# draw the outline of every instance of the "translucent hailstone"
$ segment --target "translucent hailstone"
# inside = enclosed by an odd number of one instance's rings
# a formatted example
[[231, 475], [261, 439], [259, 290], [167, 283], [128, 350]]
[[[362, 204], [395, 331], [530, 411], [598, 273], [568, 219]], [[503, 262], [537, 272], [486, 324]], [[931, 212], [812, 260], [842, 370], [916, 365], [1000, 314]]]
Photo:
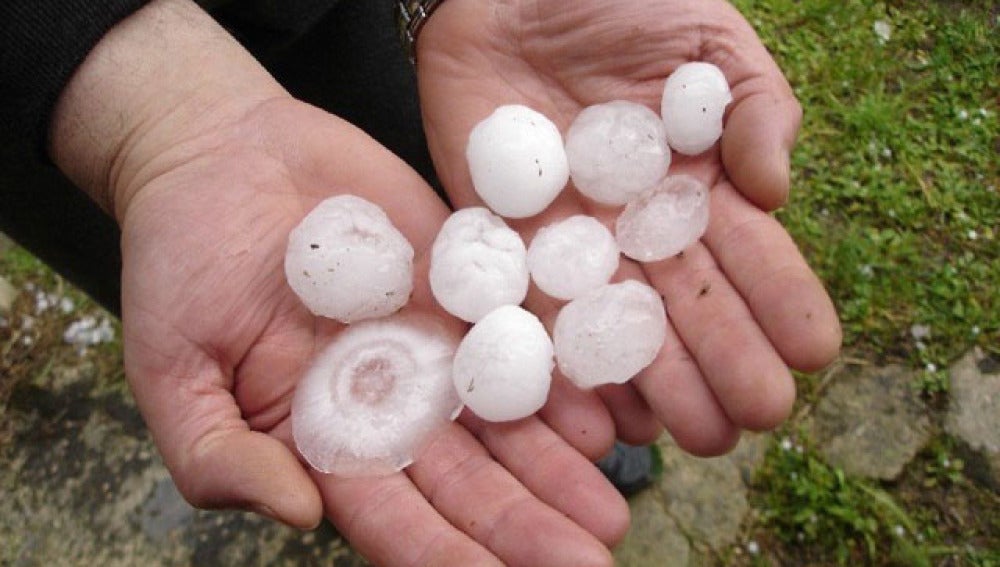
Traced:
[[650, 286], [631, 280], [619, 283], [605, 285], [574, 300], [564, 306], [557, 317], [553, 335], [556, 358], [560, 371], [580, 388], [590, 388], [604, 384], [626, 382], [652, 362], [664, 344], [666, 329], [666, 315], [661, 297]]
[[406, 303], [412, 290], [414, 251], [407, 239], [395, 228], [383, 210], [373, 203], [352, 195], [341, 195], [324, 200], [308, 214], [290, 234], [284, 265], [288, 283], [310, 311], [317, 315], [331, 318], [345, 323], [388, 315], [396, 311]]
[[697, 155], [711, 147], [721, 135], [723, 127], [722, 121], [726, 106], [733, 100], [726, 78], [720, 69], [712, 64], [704, 62], [692, 62], [681, 65], [666, 79], [661, 104], [661, 115], [666, 127], [667, 140], [671, 148], [685, 155]]
[[528, 249], [528, 267], [537, 286], [548, 295], [560, 299], [572, 299], [592, 289], [607, 283], [619, 266], [619, 249], [615, 238], [603, 224], [594, 218], [586, 215], [576, 215], [546, 226], [536, 233]]
[[475, 322], [499, 306], [520, 304], [525, 298], [530, 283], [524, 243], [520, 236], [506, 225], [502, 219], [483, 207], [460, 209], [453, 213], [441, 228], [433, 245], [429, 279], [433, 294], [442, 307], [450, 313], [468, 322]]
[[646, 106], [628, 101], [613, 101], [586, 107], [573, 121], [566, 135], [566, 151], [573, 183], [582, 194], [600, 203], [611, 205], [622, 205], [639, 193], [653, 186], [666, 175], [670, 161], [670, 149], [667, 144], [666, 130], [662, 119]]
[[307, 462], [319, 471], [345, 476], [373, 476], [389, 474], [406, 467], [433, 435], [458, 415], [462, 405], [451, 380], [452, 360], [460, 337], [442, 326], [438, 320], [426, 315], [396, 314], [386, 318], [364, 321], [347, 327], [316, 358], [298, 385], [293, 398], [291, 412], [293, 437], [298, 449]]
[[502, 216], [512, 218], [526, 218], [539, 213], [551, 203], [567, 183], [569, 177], [568, 166], [562, 138], [557, 127], [545, 116], [523, 105], [499, 106], [491, 115], [476, 125], [470, 134], [466, 153], [474, 188], [489, 208]]
[[455, 355], [453, 374], [454, 386], [462, 400], [477, 416], [489, 421], [511, 421], [531, 415], [544, 405], [549, 391], [553, 366], [553, 345], [542, 324], [534, 315], [517, 306], [503, 306], [493, 311], [476, 323], [461, 342]]
[[678, 254], [701, 237], [707, 228], [709, 215], [709, 189], [695, 178], [685, 175], [667, 176], [659, 186], [644, 193], [628, 204], [619, 216], [616, 223], [616, 238], [622, 253], [631, 258], [645, 262], [657, 261]]

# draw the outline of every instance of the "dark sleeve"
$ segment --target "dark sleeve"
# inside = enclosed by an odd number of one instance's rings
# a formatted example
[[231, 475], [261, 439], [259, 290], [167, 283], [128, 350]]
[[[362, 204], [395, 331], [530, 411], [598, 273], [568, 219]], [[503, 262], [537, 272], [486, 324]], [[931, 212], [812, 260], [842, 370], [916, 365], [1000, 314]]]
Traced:
[[60, 92], [87, 54], [110, 28], [145, 4], [149, 0], [4, 0], [0, 5], [0, 127], [9, 132], [15, 132], [26, 145], [41, 149], [46, 145], [50, 115]]

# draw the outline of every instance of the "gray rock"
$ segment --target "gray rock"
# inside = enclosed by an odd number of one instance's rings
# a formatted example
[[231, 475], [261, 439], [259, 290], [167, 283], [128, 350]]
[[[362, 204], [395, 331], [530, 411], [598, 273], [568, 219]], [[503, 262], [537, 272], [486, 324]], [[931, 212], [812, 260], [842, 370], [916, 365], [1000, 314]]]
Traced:
[[683, 567], [689, 564], [690, 544], [675, 522], [666, 512], [657, 491], [647, 490], [631, 498], [629, 502], [632, 518], [632, 526], [624, 541], [614, 550], [615, 564], [631, 567], [655, 567], [672, 566]]
[[816, 407], [812, 421], [812, 434], [821, 454], [829, 464], [842, 469], [849, 474], [876, 479], [893, 480], [926, 444], [931, 436], [930, 420], [925, 406], [912, 386], [913, 378], [910, 372], [898, 365], [883, 367], [868, 366], [849, 368], [839, 377]]
[[741, 478], [739, 467], [730, 457], [698, 458], [686, 454], [670, 440], [668, 436], [663, 436], [659, 442], [663, 458], [663, 475], [657, 486], [663, 498], [667, 511], [695, 545], [704, 544], [715, 550], [722, 550], [737, 540], [740, 534], [740, 527], [749, 510], [746, 487]]
[[18, 293], [17, 289], [11, 284], [0, 274], [0, 314], [8, 313], [13, 305]]
[[762, 433], [744, 432], [739, 443], [727, 457], [737, 466], [742, 480], [746, 486], [750, 486], [757, 472], [763, 465], [772, 436], [768, 433]]
[[964, 444], [964, 456], [966, 463], [966, 471], [971, 477], [1000, 493], [1000, 375], [991, 359], [984, 354], [981, 349], [977, 348], [965, 355], [950, 368], [950, 401], [945, 420], [946, 431]]

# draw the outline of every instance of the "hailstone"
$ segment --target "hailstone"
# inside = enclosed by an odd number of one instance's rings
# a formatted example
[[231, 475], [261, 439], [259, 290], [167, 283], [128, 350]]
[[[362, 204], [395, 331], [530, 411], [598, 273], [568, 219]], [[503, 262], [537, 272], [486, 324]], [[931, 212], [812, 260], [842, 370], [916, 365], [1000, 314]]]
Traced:
[[562, 138], [558, 128], [545, 116], [523, 105], [507, 105], [499, 107], [488, 117], [476, 125], [470, 133], [466, 154], [474, 189], [490, 209], [502, 216], [512, 218], [526, 218], [539, 213], [551, 203], [568, 182], [569, 170]]
[[698, 240], [707, 228], [709, 217], [709, 189], [695, 178], [685, 175], [667, 176], [659, 186], [644, 193], [626, 206], [616, 221], [616, 238], [622, 253], [631, 258], [644, 262], [658, 261], [677, 254]]
[[594, 218], [586, 215], [575, 215], [549, 225], [539, 230], [532, 240], [528, 249], [527, 263], [532, 277], [538, 287], [547, 294], [558, 299], [572, 299], [592, 289], [607, 283], [618, 268], [620, 252], [615, 238], [603, 224]]
[[549, 391], [553, 366], [553, 345], [541, 322], [531, 313], [517, 306], [503, 306], [491, 312], [474, 325], [461, 342], [455, 355], [453, 374], [454, 386], [463, 402], [478, 416], [488, 421], [511, 421], [531, 415], [544, 405]]
[[483, 207], [474, 207], [455, 211], [442, 226], [433, 244], [429, 277], [432, 293], [446, 311], [468, 322], [475, 322], [499, 306], [520, 304], [525, 298], [529, 285], [529, 274], [524, 243], [520, 236], [506, 225], [502, 219]]
[[628, 101], [617, 100], [587, 107], [577, 115], [566, 134], [566, 150], [572, 182], [581, 193], [597, 202], [609, 205], [622, 205], [639, 193], [653, 186], [667, 174], [671, 156], [664, 123], [658, 115], [644, 105]]
[[393, 225], [383, 210], [371, 202], [352, 195], [340, 195], [322, 201], [290, 233], [284, 266], [288, 284], [312, 313], [346, 323], [388, 315], [398, 310], [408, 301], [413, 285], [413, 248], [407, 240]]
[[671, 148], [685, 155], [697, 155], [711, 147], [722, 134], [724, 109], [733, 99], [726, 78], [719, 68], [708, 62], [692, 62], [681, 65], [666, 79], [661, 104], [661, 115], [666, 127], [667, 140]]
[[651, 364], [662, 347], [666, 334], [666, 315], [661, 297], [649, 286], [631, 279], [620, 283], [605, 285], [578, 298], [563, 306], [557, 317], [553, 334], [555, 353], [559, 371], [580, 388], [588, 388], [611, 383], [624, 383]]
[[318, 355], [297, 386], [291, 405], [292, 435], [299, 452], [310, 465], [319, 471], [347, 477], [386, 475], [406, 467], [432, 437], [458, 415], [462, 406], [451, 379], [452, 364], [459, 337], [433, 317], [402, 312], [385, 318], [361, 322], [347, 327]]

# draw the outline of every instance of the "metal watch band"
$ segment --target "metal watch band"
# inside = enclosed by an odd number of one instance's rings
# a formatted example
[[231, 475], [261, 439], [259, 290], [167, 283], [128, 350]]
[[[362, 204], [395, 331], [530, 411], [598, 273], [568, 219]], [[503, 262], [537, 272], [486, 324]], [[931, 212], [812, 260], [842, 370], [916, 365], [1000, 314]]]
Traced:
[[416, 51], [415, 44], [420, 30], [433, 12], [444, 0], [397, 0], [396, 5], [398, 27], [401, 41], [411, 62], [415, 64]]

